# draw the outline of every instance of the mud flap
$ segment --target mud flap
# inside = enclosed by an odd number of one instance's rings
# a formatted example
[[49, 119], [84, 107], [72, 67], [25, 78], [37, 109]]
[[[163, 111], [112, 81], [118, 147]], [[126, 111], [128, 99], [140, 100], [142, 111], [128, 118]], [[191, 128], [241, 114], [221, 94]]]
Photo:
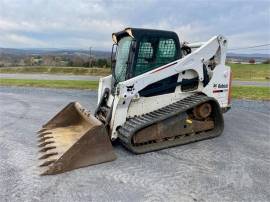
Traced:
[[40, 151], [42, 155], [39, 159], [42, 161], [40, 166], [43, 170], [41, 175], [57, 174], [78, 168], [101, 163], [115, 160], [116, 157], [106, 129], [102, 122], [101, 122], [84, 109], [78, 102], [73, 102], [68, 105], [46, 124], [43, 127], [38, 133]]

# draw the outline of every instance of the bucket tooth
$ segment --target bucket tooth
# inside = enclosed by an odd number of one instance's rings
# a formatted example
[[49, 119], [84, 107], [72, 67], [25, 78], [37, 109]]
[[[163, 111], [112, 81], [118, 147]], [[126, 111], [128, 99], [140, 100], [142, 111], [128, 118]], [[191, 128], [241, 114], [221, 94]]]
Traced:
[[56, 159], [52, 160], [45, 160], [41, 165], [40, 163], [39, 167], [43, 167], [48, 166], [56, 161]]
[[36, 133], [41, 133], [47, 130], [47, 128], [43, 128], [41, 129]]
[[43, 147], [49, 144], [56, 143], [53, 141], [46, 141], [41, 143], [37, 146], [39, 147]]
[[51, 156], [43, 160], [41, 160], [41, 165], [40, 163], [39, 167], [43, 167], [43, 173], [47, 168], [48, 170], [47, 166], [48, 166], [55, 162], [57, 159], [55, 156]]
[[50, 152], [52, 153], [47, 153], [41, 156], [39, 159], [40, 160], [48, 158], [48, 157], [58, 155], [58, 153], [56, 152]]
[[38, 137], [42, 137], [46, 135], [52, 134], [52, 132], [41, 132], [43, 133], [38, 133]]
[[39, 152], [47, 152], [47, 151], [52, 149], [56, 149], [56, 146], [47, 146], [39, 150]]
[[43, 160], [40, 165], [44, 171], [40, 174], [43, 175], [56, 174], [72, 170], [78, 168], [110, 161], [115, 160], [116, 156], [113, 151], [109, 136], [105, 127], [102, 122], [101, 122], [93, 116], [78, 103], [74, 102], [69, 104], [47, 123], [43, 127], [38, 133], [40, 151], [42, 155], [39, 159]]
[[53, 136], [44, 136], [46, 137], [42, 137], [37, 141], [40, 142], [45, 142], [45, 141], [53, 138]]

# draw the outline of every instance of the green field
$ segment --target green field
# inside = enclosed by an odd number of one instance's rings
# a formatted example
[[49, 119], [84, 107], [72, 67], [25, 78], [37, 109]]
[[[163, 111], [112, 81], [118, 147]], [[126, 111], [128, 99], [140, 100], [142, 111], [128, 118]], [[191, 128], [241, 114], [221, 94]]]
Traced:
[[[37, 80], [17, 79], [1, 79], [0, 81], [0, 85], [5, 86], [17, 86], [36, 87], [57, 88], [79, 89], [84, 89], [97, 90], [98, 86], [98, 81], [73, 80]], [[270, 100], [270, 88], [268, 87], [243, 86], [234, 86], [232, 89], [232, 97], [235, 98], [241, 99], [262, 100]]]
[[5, 86], [17, 86], [36, 87], [55, 88], [60, 88], [79, 89], [87, 89], [96, 90], [98, 87], [98, 81], [74, 80], [39, 80], [19, 79], [1, 79], [0, 81], [0, 85]]
[[80, 75], [85, 75], [104, 76], [109, 75], [111, 71], [110, 68], [95, 68], [75, 67], [50, 67], [40, 66], [38, 67], [14, 67], [4, 68], [0, 68], [0, 73], [36, 73], [55, 74], [61, 74]]
[[[0, 68], [0, 73], [37, 73], [56, 74], [60, 74], [81, 75], [85, 75], [104, 76], [109, 75], [111, 72], [110, 68], [96, 68], [74, 67], [48, 67], [42, 66], [40, 67], [20, 67], [4, 68]], [[270, 81], [270, 64], [227, 64], [232, 67], [233, 75], [233, 79], [236, 80], [243, 80], [248, 81], [252, 80], [257, 81]]]
[[254, 81], [270, 81], [270, 64], [229, 64], [227, 65], [231, 66], [233, 74], [233, 80], [238, 80], [249, 81], [253, 80]]
[[257, 100], [266, 100], [270, 101], [270, 89], [269, 87], [265, 87], [249, 86], [233, 86], [232, 89], [232, 98], [242, 99]]

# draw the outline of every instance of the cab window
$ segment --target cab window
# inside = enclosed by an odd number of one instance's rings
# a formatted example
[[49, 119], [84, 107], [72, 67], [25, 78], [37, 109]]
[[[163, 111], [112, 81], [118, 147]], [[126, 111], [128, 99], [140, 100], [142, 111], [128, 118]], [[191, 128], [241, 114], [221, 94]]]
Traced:
[[175, 40], [170, 38], [152, 38], [144, 37], [141, 41], [139, 45], [139, 49], [138, 53], [137, 62], [135, 68], [135, 76], [142, 74], [156, 68], [169, 63], [177, 59], [177, 52], [176, 47]]

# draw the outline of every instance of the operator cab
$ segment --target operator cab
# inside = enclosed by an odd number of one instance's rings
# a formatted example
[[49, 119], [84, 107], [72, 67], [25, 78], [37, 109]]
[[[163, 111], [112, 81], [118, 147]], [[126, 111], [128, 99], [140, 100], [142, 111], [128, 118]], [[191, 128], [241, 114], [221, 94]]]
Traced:
[[[126, 28], [125, 30], [112, 34], [112, 37], [114, 44], [112, 48], [112, 59], [112, 66], [113, 82], [115, 87], [118, 83], [132, 78], [174, 61], [181, 58], [181, 54], [180, 43], [177, 34], [174, 32], [168, 31], [147, 29], [131, 28]], [[176, 75], [160, 81], [154, 84], [147, 87], [142, 91], [140, 93], [141, 96], [150, 96], [167, 93], [173, 92], [175, 87], [168, 89], [164, 89], [165, 86], [172, 86], [171, 83], [177, 83], [177, 75]], [[116, 51], [115, 58], [114, 56], [114, 51]], [[115, 45], [117, 48], [115, 50]], [[151, 89], [155, 89], [154, 91]]]

